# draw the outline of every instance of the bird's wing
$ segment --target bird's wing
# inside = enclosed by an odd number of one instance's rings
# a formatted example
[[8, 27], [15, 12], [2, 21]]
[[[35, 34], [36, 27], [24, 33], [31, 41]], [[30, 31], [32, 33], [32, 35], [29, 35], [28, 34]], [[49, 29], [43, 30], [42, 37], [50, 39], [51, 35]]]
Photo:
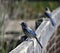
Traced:
[[36, 36], [36, 34], [32, 29], [28, 27], [27, 30], [32, 36]]
[[46, 11], [45, 14], [49, 19], [52, 15], [53, 14], [49, 11]]

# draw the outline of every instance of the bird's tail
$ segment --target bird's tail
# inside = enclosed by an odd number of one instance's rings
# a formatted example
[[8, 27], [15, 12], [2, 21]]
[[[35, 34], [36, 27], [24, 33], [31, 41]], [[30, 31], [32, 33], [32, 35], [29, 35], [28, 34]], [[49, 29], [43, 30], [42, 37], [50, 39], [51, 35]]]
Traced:
[[55, 26], [56, 25], [53, 19], [51, 17], [50, 20], [53, 26]]
[[37, 38], [36, 36], [35, 38], [40, 46], [42, 49], [43, 47]]

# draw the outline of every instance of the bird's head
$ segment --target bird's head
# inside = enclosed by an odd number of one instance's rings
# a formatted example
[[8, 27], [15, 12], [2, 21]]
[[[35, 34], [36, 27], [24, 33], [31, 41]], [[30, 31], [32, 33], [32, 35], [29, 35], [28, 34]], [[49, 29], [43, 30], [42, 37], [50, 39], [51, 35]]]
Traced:
[[44, 9], [47, 11], [50, 9], [47, 7]]
[[27, 27], [27, 24], [24, 22], [22, 22], [21, 25], [23, 27]]

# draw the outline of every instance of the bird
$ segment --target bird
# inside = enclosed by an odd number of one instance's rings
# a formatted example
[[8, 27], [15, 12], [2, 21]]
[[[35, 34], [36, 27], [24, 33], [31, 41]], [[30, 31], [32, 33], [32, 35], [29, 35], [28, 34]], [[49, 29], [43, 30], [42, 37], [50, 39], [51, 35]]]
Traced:
[[52, 14], [49, 8], [47, 7], [46, 6], [45, 13], [44, 14], [49, 18], [52, 25], [55, 26], [56, 25], [55, 21], [51, 18]]
[[36, 36], [35, 30], [34, 32], [30, 27], [29, 28], [25, 22], [22, 22], [21, 24], [23, 32], [25, 32], [23, 33], [29, 37], [32, 37], [36, 39], [41, 48], [43, 48], [43, 47]]

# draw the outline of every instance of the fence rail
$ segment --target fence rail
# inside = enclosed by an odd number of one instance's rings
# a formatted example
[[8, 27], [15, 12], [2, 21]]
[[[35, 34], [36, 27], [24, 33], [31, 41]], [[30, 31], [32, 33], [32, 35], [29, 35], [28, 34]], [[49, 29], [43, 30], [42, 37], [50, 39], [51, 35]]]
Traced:
[[[52, 25], [50, 22], [50, 21], [45, 22], [47, 21], [43, 21], [36, 31], [37, 37], [43, 46], [43, 52], [45, 48], [48, 42], [48, 41], [56, 29], [57, 29], [58, 25], [60, 25], [60, 7], [58, 8], [52, 12], [52, 17], [55, 21], [56, 22], [56, 26], [54, 28]], [[18, 46], [10, 52], [8, 53], [41, 53], [41, 48], [38, 44], [35, 39], [30, 39], [27, 41], [25, 41]]]

